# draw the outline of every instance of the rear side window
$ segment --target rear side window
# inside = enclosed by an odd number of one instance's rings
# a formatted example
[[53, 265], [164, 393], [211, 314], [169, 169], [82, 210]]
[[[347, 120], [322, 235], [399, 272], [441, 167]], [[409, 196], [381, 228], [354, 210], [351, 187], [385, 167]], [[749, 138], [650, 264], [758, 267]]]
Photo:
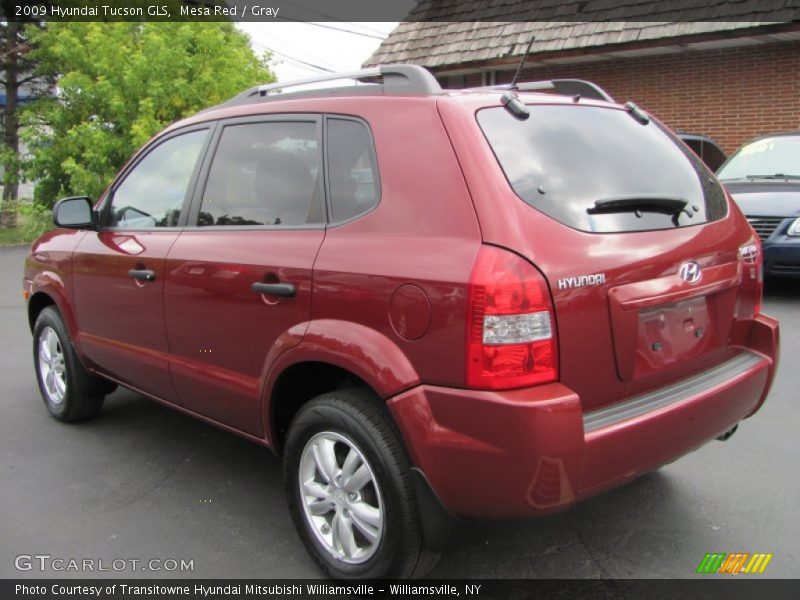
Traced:
[[379, 197], [379, 184], [377, 167], [371, 135], [366, 125], [359, 121], [336, 118], [327, 118], [328, 175], [331, 213], [331, 221], [338, 222], [349, 220], [370, 210], [377, 204]]
[[202, 198], [198, 220], [198, 226], [295, 226], [324, 222], [320, 176], [318, 138], [318, 126], [316, 122], [275, 121], [229, 125], [224, 128], [212, 162]]
[[502, 107], [483, 109], [477, 115], [478, 122], [514, 191], [525, 202], [567, 226], [589, 232], [620, 232], [662, 229], [695, 225], [720, 219], [728, 212], [724, 192], [700, 159], [654, 120], [644, 125], [623, 110], [577, 105], [537, 105], [530, 107], [530, 117], [524, 121], [517, 120]]

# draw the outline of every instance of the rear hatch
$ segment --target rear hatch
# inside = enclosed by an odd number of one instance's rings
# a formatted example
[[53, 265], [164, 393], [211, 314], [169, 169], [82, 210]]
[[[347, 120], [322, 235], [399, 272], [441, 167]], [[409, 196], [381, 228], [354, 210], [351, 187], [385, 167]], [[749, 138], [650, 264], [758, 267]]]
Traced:
[[485, 240], [521, 253], [540, 269], [549, 282], [555, 309], [561, 381], [579, 393], [585, 410], [594, 410], [707, 368], [732, 355], [737, 320], [753, 310], [741, 302], [742, 277], [758, 278], [754, 269], [746, 274], [738, 249], [756, 240], [743, 217], [730, 207], [724, 190], [698, 157], [658, 122], [611, 105], [568, 103], [530, 105], [530, 118], [521, 120], [502, 107], [484, 108], [473, 113], [481, 131], [503, 173], [492, 187], [477, 190], [476, 204]]

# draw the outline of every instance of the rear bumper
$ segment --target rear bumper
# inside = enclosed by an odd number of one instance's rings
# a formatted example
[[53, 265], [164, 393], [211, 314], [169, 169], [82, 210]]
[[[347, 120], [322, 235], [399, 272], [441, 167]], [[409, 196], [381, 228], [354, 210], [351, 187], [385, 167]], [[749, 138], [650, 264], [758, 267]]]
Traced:
[[576, 502], [604, 490], [616, 487], [687, 453], [718, 436], [759, 409], [769, 390], [777, 363], [778, 321], [762, 315], [755, 320], [748, 347], [736, 358], [704, 374], [623, 403], [611, 411], [583, 414], [579, 397], [568, 388], [558, 383], [504, 392], [482, 392], [421, 385], [394, 398], [387, 403], [398, 424], [415, 465], [424, 473], [443, 505], [455, 516], [470, 518], [505, 518], [543, 515], [565, 509]]

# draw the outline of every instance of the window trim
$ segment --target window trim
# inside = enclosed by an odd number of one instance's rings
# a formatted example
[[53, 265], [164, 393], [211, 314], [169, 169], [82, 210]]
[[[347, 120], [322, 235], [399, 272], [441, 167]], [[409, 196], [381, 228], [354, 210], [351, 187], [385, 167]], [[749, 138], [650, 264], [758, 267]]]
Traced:
[[224, 129], [228, 126], [276, 122], [314, 123], [316, 127], [315, 133], [318, 146], [318, 163], [324, 177], [325, 170], [324, 159], [324, 141], [322, 115], [318, 113], [282, 113], [278, 114], [260, 114], [228, 118], [219, 120], [210, 140], [209, 148], [202, 163], [183, 228], [187, 231], [263, 231], [324, 230], [329, 222], [330, 214], [327, 207], [327, 191], [324, 182], [320, 189], [324, 213], [322, 222], [291, 226], [287, 225], [213, 225], [201, 226], [197, 224], [203, 196], [208, 183], [208, 179], [213, 161], [218, 151]]
[[[368, 122], [364, 119], [356, 116], [331, 113], [325, 113], [323, 131], [324, 155], [325, 197], [329, 227], [339, 227], [360, 219], [376, 210], [382, 201], [382, 182], [374, 135]], [[334, 220], [331, 199], [329, 176], [330, 171], [328, 163], [330, 154], [328, 147], [328, 124], [329, 120], [343, 120], [356, 122], [365, 127], [370, 141], [369, 150], [371, 154], [370, 158], [374, 171], [376, 190], [376, 200], [370, 209], [344, 220]]]
[[[130, 162], [116, 177], [102, 200], [99, 217], [100, 225], [100, 231], [114, 232], [118, 231], [133, 232], [168, 231], [179, 231], [185, 226], [187, 214], [191, 205], [191, 200], [194, 194], [199, 174], [217, 128], [217, 123], [213, 121], [196, 124], [171, 131], [152, 140], [138, 151]], [[153, 151], [161, 145], [179, 136], [204, 130], [208, 131], [189, 180], [181, 207], [177, 225], [168, 227], [117, 227], [108, 225], [112, 206], [115, 193], [135, 168]]]

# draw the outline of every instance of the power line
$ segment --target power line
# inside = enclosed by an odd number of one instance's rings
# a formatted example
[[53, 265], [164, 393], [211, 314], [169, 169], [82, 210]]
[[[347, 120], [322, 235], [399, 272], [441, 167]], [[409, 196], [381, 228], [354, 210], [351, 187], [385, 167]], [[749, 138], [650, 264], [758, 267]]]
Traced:
[[349, 29], [336, 27], [315, 22], [304, 21], [297, 19], [282, 17], [276, 17], [280, 20], [302, 23], [322, 28], [333, 30], [350, 34], [374, 39], [383, 40], [387, 39], [386, 36], [382, 36], [376, 35], [355, 31]]
[[267, 48], [267, 50], [280, 57], [288, 61], [301, 66], [310, 68], [320, 72], [329, 73], [334, 73], [335, 71], [331, 69], [318, 65], [294, 58], [285, 54]]
[[301, 60], [275, 50], [257, 42], [252, 42], [254, 46], [258, 46], [261, 50], [270, 52], [284, 59], [299, 65], [307, 67], [323, 72], [332, 73], [337, 72], [332, 69]]
[[[335, 22], [340, 21], [339, 17], [330, 14], [322, 11], [317, 8], [313, 8], [306, 5], [295, 0], [292, 1], [284, 0], [284, 3], [297, 8], [303, 11], [320, 16], [327, 20], [329, 19]], [[359, 23], [349, 22], [344, 22], [348, 25], [362, 28], [384, 37], [376, 38], [377, 39], [386, 39], [382, 32]], [[358, 35], [367, 35], [356, 31], [342, 30]]]
[[337, 71], [341, 70], [334, 65], [292, 45], [281, 38], [266, 30], [260, 26], [260, 22], [253, 25], [273, 43], [277, 43], [288, 48], [297, 56], [301, 56], [306, 59], [327, 68]]
[[346, 22], [344, 23], [353, 27], [359, 27], [367, 31], [369, 31], [378, 35], [383, 36], [383, 39], [387, 39], [383, 32], [375, 28], [367, 26], [362, 23], [354, 22]]
[[387, 36], [381, 35], [377, 35], [361, 32], [356, 31], [349, 29], [336, 27], [315, 22], [307, 22], [307, 24], [319, 27], [352, 34], [379, 40], [383, 41], [383, 40], [387, 39]]
[[315, 8], [311, 8], [295, 1], [284, 0], [284, 3], [298, 8], [303, 11], [320, 16], [327, 19], [331, 19], [337, 22], [339, 19], [327, 13], [321, 11]]

